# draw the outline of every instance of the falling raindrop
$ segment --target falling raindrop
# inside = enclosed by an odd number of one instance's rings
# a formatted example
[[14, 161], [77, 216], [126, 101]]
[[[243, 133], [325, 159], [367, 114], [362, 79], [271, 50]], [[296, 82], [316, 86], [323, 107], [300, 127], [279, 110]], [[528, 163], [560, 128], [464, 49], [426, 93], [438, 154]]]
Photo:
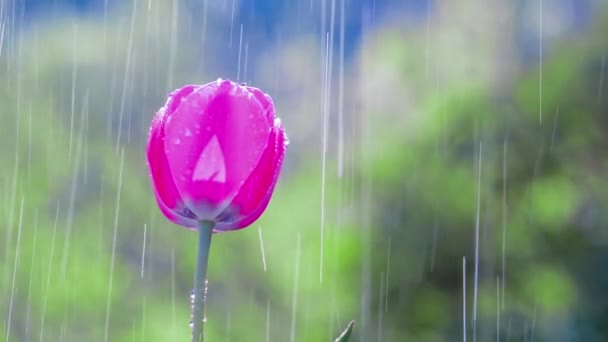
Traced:
[[144, 224], [144, 229], [142, 243], [142, 247], [141, 266], [141, 278], [145, 277], [144, 276], [145, 263], [146, 249], [146, 242], [147, 228], [147, 224]]
[[603, 94], [604, 82], [604, 76], [606, 56], [604, 55], [601, 60], [600, 73], [599, 77], [598, 94], [598, 102], [601, 102], [602, 94]]
[[264, 246], [262, 236], [262, 231], [261, 226], [258, 228], [260, 245], [261, 250], [262, 260], [264, 272], [266, 272], [267, 271], [266, 260], [264, 249]]
[[473, 328], [473, 341], [476, 342], [477, 330], [477, 325], [478, 294], [479, 274], [479, 242], [480, 228], [481, 184], [481, 176], [482, 154], [482, 145], [480, 141], [479, 146], [478, 164], [477, 175], [477, 206], [476, 210], [475, 231], [475, 256], [474, 279], [473, 309], [473, 315], [472, 320]]
[[463, 342], [466, 342], [467, 338], [467, 318], [466, 303], [467, 305], [466, 296], [466, 257], [463, 256], [462, 261], [462, 312], [463, 320], [462, 318], [463, 338]]
[[118, 231], [118, 227], [120, 208], [120, 202], [122, 191], [124, 160], [124, 147], [121, 152], [118, 181], [117, 189], [116, 206], [114, 217], [114, 227], [112, 241], [112, 249], [110, 266], [108, 284], [105, 318], [104, 341], [108, 342], [110, 333], [109, 329], [112, 299], [113, 281], [115, 262]]
[[21, 198], [21, 204], [19, 214], [19, 221], [18, 225], [16, 245], [12, 279], [10, 300], [9, 304], [7, 320], [6, 327], [6, 335], [5, 340], [9, 342], [13, 309], [13, 305], [14, 301], [17, 276], [17, 269], [20, 256], [21, 237], [23, 217], [24, 198]]
[[292, 295], [291, 330], [290, 341], [293, 342], [296, 340], [296, 326], [297, 316], [298, 294], [300, 278], [300, 269], [301, 247], [301, 233], [298, 232], [297, 236], [296, 251], [296, 255], [294, 271], [294, 279]]

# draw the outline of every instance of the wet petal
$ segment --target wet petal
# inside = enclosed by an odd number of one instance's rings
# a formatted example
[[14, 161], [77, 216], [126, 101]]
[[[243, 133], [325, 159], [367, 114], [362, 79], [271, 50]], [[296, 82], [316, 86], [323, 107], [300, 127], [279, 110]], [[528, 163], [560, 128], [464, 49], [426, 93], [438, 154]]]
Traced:
[[177, 224], [189, 227], [196, 226], [196, 220], [189, 216], [183, 207], [183, 203], [175, 185], [164, 151], [164, 135], [163, 131], [164, 127], [164, 109], [161, 109], [154, 117], [151, 127], [147, 150], [147, 159], [155, 195], [160, 208], [164, 215], [172, 221]]
[[180, 104], [168, 119], [165, 128], [166, 136], [164, 147], [175, 184], [185, 203], [200, 219], [213, 219], [229, 204], [257, 165], [266, 147], [271, 128], [265, 116], [264, 109], [258, 100], [242, 86], [232, 82], [219, 80], [200, 87], [181, 100]]
[[[160, 200], [159, 196], [155, 193], [158, 206], [165, 217], [174, 223], [194, 230], [198, 230], [198, 224], [197, 220], [193, 218], [189, 218], [185, 216], [182, 216], [177, 213], [180, 210], [171, 210]], [[185, 208], [181, 210], [189, 210]]]
[[258, 165], [234, 199], [231, 205], [221, 216], [224, 220], [218, 222], [216, 229], [220, 231], [225, 230], [234, 230], [244, 228], [248, 226], [259, 218], [266, 208], [272, 196], [280, 171], [286, 150], [286, 143], [287, 141], [284, 130], [277, 119], [277, 124], [273, 129], [268, 146]]
[[170, 94], [164, 107], [165, 111], [165, 122], [168, 117], [172, 115], [180, 104], [183, 99], [195, 90], [199, 86], [195, 85], [187, 85], [183, 87], [178, 89], [177, 89]]
[[247, 86], [246, 89], [258, 100], [265, 111], [266, 116], [271, 127], [274, 123], [275, 113], [275, 109], [273, 101], [271, 97], [263, 92], [259, 89], [254, 87]]

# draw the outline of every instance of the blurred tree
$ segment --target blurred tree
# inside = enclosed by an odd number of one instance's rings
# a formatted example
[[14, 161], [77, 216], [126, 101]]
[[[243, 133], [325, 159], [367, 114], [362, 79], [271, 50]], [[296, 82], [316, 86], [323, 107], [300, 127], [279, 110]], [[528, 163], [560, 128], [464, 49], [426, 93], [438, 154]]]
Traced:
[[[371, 196], [372, 229], [384, 233], [371, 235], [375, 242], [368, 253], [375, 258], [369, 275], [372, 297], [370, 305], [384, 325], [367, 325], [371, 331], [381, 329], [388, 340], [413, 339], [419, 341], [453, 339], [462, 334], [462, 260], [466, 257], [467, 332], [485, 341], [496, 338], [498, 327], [501, 339], [531, 339], [546, 341], [604, 340], [608, 302], [596, 290], [605, 283], [603, 273], [589, 268], [602, 263], [607, 246], [605, 227], [608, 220], [602, 209], [607, 205], [605, 172], [608, 156], [603, 149], [607, 135], [605, 115], [608, 111], [608, 92], [603, 84], [607, 46], [602, 36], [608, 22], [605, 10], [583, 37], [573, 35], [560, 43], [544, 61], [541, 82], [538, 67], [516, 74], [499, 88], [483, 87], [489, 80], [479, 82], [479, 72], [468, 77], [455, 76], [453, 85], [440, 78], [438, 92], [425, 92], [419, 88], [416, 103], [423, 103], [422, 115], [407, 112], [407, 97], [389, 97], [396, 105], [381, 101], [382, 110], [363, 115], [361, 148], [365, 151], [362, 196]], [[378, 46], [366, 60], [385, 67], [392, 65], [397, 75], [393, 83], [375, 83], [391, 88], [368, 95], [373, 102], [375, 94], [389, 94], [411, 82], [425, 84], [420, 78], [401, 83], [412, 76], [407, 67], [424, 64], [420, 61], [407, 62], [420, 55], [409, 50], [407, 44], [396, 45], [397, 40], [378, 40]], [[478, 288], [474, 289], [476, 279], [475, 250], [478, 240], [479, 244]], [[373, 139], [379, 130], [383, 132], [383, 139]], [[392, 243], [390, 257], [386, 252]], [[382, 129], [392, 124], [393, 130]]]

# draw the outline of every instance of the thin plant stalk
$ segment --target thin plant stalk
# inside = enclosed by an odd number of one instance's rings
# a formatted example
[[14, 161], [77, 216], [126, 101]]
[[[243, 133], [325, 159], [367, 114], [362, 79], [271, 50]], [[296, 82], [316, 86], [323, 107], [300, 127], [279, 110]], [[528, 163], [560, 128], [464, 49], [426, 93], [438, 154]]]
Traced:
[[206, 277], [208, 265], [208, 259], [213, 227], [214, 227], [214, 223], [210, 221], [201, 221], [199, 224], [199, 232], [198, 248], [194, 284], [192, 295], [192, 319], [191, 323], [192, 327], [192, 342], [203, 342], [203, 328], [205, 320], [205, 313], [204, 308], [205, 304], [207, 284]]

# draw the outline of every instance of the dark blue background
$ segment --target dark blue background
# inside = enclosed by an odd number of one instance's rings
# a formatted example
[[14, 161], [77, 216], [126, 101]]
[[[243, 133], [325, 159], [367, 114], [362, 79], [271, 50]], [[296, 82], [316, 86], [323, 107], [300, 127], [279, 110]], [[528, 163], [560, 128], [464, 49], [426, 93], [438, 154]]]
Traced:
[[[321, 6], [322, 0], [313, 0], [311, 9], [309, 0], [237, 0], [240, 2], [239, 11], [235, 16], [235, 26], [239, 27], [242, 23], [244, 30], [250, 36], [263, 36], [267, 42], [272, 42], [281, 34], [280, 30], [284, 28], [285, 18], [289, 18], [294, 24], [294, 31], [311, 31], [321, 33]], [[345, 41], [347, 54], [353, 50], [361, 36], [364, 25], [374, 25], [373, 17], [379, 17], [396, 8], [402, 9], [411, 14], [408, 19], [424, 17], [435, 0], [346, 0]], [[22, 15], [26, 22], [36, 18], [58, 14], [57, 12], [71, 11], [83, 15], [102, 15], [106, 1], [110, 7], [121, 2], [116, 0], [23, 0], [18, 3], [17, 13]], [[201, 7], [201, 1], [181, 0], [183, 5], [195, 8]], [[327, 21], [329, 24], [329, 13], [331, 5], [331, 0], [325, 0], [327, 11]], [[336, 17], [336, 33], [339, 28], [339, 21]], [[337, 11], [341, 1], [336, 0]], [[190, 13], [203, 13], [195, 10]]]
[[[329, 16], [332, 0], [236, 0], [241, 4], [235, 16], [231, 40], [238, 42], [240, 28], [243, 24], [244, 40], [256, 48], [249, 51], [249, 60], [255, 60], [261, 50], [286, 41], [297, 34], [315, 32], [321, 41], [329, 29]], [[375, 25], [377, 19], [398, 12], [409, 25], [419, 23], [432, 11], [436, 0], [345, 0], [345, 58], [350, 59], [357, 47], [366, 28]], [[57, 17], [60, 13], [71, 12], [84, 16], [102, 16], [107, 1], [108, 8], [123, 2], [119, 0], [22, 0], [16, 2], [15, 14], [22, 20], [17, 20], [17, 24], [26, 23], [46, 17]], [[515, 25], [518, 53], [525, 62], [535, 64], [538, 60], [538, 32], [531, 32], [522, 22], [527, 16], [522, 12], [528, 0], [517, 0]], [[566, 7], [574, 25], [571, 29], [577, 30], [586, 27], [592, 17], [592, 0], [556, 0], [551, 4]], [[215, 46], [215, 52], [225, 57], [218, 68], [225, 72], [235, 71], [238, 57], [234, 46]], [[202, 17], [202, 0], [177, 0], [185, 7], [195, 20], [202, 22], [202, 18], [195, 18], [198, 15]], [[334, 48], [339, 44], [338, 34], [339, 30], [339, 8], [341, 1], [335, 0], [337, 15], [334, 30]], [[326, 20], [324, 25], [321, 21], [321, 5], [324, 1], [326, 5]], [[191, 39], [198, 40], [198, 33], [193, 31]], [[229, 7], [233, 0], [226, 0]]]

